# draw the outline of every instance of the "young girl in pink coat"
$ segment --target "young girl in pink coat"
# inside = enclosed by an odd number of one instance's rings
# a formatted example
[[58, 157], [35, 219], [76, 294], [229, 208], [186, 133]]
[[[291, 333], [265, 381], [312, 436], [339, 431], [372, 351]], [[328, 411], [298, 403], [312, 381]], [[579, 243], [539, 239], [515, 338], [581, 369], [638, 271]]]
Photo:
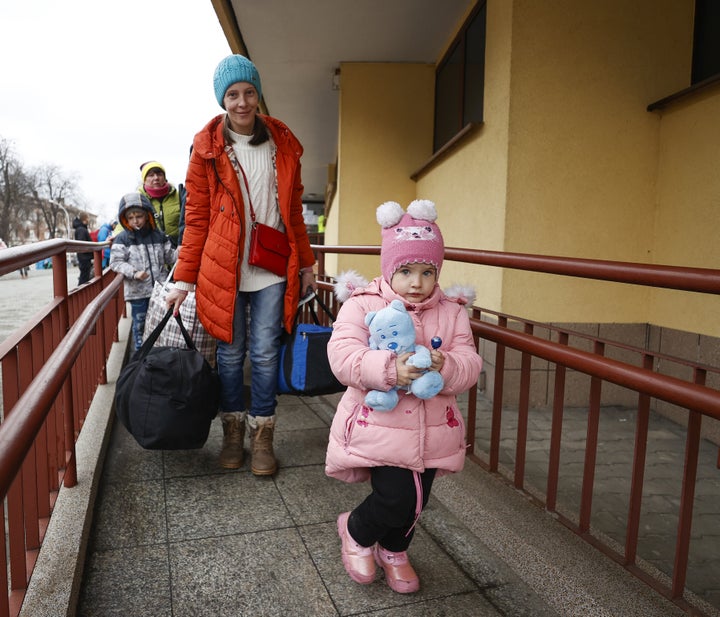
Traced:
[[[404, 213], [400, 205], [390, 201], [377, 208], [377, 219], [382, 227], [381, 276], [366, 284], [348, 275], [340, 275], [335, 294], [344, 302], [335, 321], [328, 351], [331, 367], [340, 382], [348, 386], [333, 420], [326, 459], [326, 474], [347, 482], [370, 481], [372, 492], [353, 511], [340, 514], [337, 522], [343, 565], [351, 578], [362, 585], [375, 580], [376, 565], [383, 569], [387, 583], [395, 592], [410, 593], [419, 590], [419, 580], [407, 556], [417, 518], [426, 505], [435, 476], [462, 470], [465, 457], [465, 426], [455, 398], [477, 383], [482, 363], [474, 343], [464, 298], [450, 298], [437, 286], [445, 249], [433, 202], [416, 199]], [[431, 350], [432, 370], [439, 371], [444, 381], [443, 389], [433, 397], [423, 401], [404, 389], [424, 372], [406, 363], [411, 353], [396, 354], [389, 350], [370, 349], [366, 315], [400, 299], [413, 319], [417, 344], [431, 347], [432, 337], [441, 337], [441, 348]], [[387, 391], [399, 387], [399, 403], [390, 411], [376, 411], [364, 403], [369, 390]]]

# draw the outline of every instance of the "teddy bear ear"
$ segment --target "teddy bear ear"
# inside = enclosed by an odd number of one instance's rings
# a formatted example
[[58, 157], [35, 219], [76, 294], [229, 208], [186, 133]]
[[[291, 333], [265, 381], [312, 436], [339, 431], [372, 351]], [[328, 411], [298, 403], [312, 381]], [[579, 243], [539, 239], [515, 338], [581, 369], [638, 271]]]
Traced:
[[365, 317], [365, 325], [370, 325], [376, 314], [376, 311], [370, 311], [372, 312], [367, 313]]
[[376, 210], [376, 218], [378, 223], [384, 228], [392, 227], [398, 223], [404, 214], [403, 210], [399, 203], [393, 201], [389, 201], [380, 205]]

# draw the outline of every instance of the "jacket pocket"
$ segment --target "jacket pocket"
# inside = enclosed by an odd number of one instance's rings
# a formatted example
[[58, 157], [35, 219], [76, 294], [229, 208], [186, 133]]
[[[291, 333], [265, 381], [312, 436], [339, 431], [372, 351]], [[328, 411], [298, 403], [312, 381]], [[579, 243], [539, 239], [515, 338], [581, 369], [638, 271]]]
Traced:
[[357, 405], [353, 413], [349, 414], [345, 422], [344, 439], [344, 446], [347, 451], [350, 447], [352, 442], [354, 432], [358, 427], [362, 428], [367, 427], [368, 421], [367, 419], [371, 411], [369, 408], [364, 405]]
[[426, 457], [434, 459], [441, 458], [452, 454], [459, 450], [465, 450], [465, 421], [456, 405], [447, 405], [441, 416], [434, 417], [433, 423], [426, 426]]

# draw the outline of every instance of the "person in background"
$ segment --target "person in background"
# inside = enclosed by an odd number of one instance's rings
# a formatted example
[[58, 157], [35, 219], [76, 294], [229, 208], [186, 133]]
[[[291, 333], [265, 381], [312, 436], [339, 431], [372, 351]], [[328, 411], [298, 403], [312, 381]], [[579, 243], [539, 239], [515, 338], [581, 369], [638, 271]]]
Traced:
[[[93, 252], [78, 252], [77, 256], [79, 271], [78, 287], [90, 281], [93, 261]], [[82, 241], [91, 242], [92, 238], [88, 229], [89, 216], [86, 212], [82, 212], [73, 220], [74, 235], [74, 239]]]
[[165, 169], [162, 164], [157, 161], [147, 161], [140, 166], [142, 184], [138, 190], [149, 199], [155, 211], [157, 227], [168, 235], [175, 247], [179, 244], [181, 212], [184, 208], [186, 193], [184, 186], [180, 184], [177, 188], [167, 181]]
[[[20, 276], [24, 279], [28, 277], [28, 269], [30, 269], [26, 266], [24, 266], [19, 269]], [[0, 238], [0, 250], [9, 248], [8, 247], [7, 245], [2, 238]]]
[[165, 233], [157, 229], [152, 205], [146, 196], [139, 193], [125, 194], [120, 201], [118, 212], [118, 219], [124, 230], [115, 237], [112, 245], [109, 265], [112, 270], [124, 275], [124, 297], [131, 304], [132, 332], [135, 350], [141, 348], [145, 326], [145, 320], [155, 282], [164, 282], [176, 260], [176, 250]]
[[[104, 223], [98, 230], [97, 241], [99, 242], [103, 242], [113, 237], [113, 229], [117, 225], [117, 221], [114, 218], [112, 221]], [[102, 266], [103, 270], [108, 267], [110, 258], [110, 247], [108, 247], [103, 250]]]
[[[186, 180], [188, 196], [185, 208], [184, 234], [174, 275], [175, 288], [169, 292], [166, 302], [177, 310], [189, 291], [196, 290], [197, 313], [206, 330], [218, 340], [217, 362], [221, 385], [220, 413], [223, 429], [223, 442], [219, 463], [224, 468], [240, 468], [244, 460], [243, 443], [247, 424], [251, 448], [251, 473], [260, 476], [275, 474], [278, 465], [273, 448], [279, 352], [283, 325], [290, 333], [301, 293], [317, 287], [312, 269], [315, 262], [302, 213], [301, 144], [287, 126], [279, 120], [259, 113], [258, 107], [262, 96], [260, 77], [254, 64], [242, 55], [224, 57], [215, 70], [213, 82], [217, 103], [227, 112], [214, 117], [194, 138]], [[286, 233], [291, 248], [285, 272], [280, 275], [250, 264], [248, 257], [252, 225], [251, 204], [257, 221]], [[244, 362], [248, 352], [251, 365], [251, 400], [244, 398]]]
[[[427, 504], [435, 476], [462, 470], [466, 454], [465, 427], [456, 397], [476, 384], [483, 364], [474, 341], [466, 305], [469, 293], [452, 299], [439, 288], [438, 280], [444, 257], [444, 244], [433, 201], [415, 200], [405, 213], [397, 202], [386, 202], [377, 209], [377, 220], [382, 225], [381, 276], [355, 287], [349, 296], [336, 286], [336, 295], [343, 303], [333, 324], [333, 332], [328, 347], [329, 364], [339, 381], [347, 386], [333, 419], [326, 458], [326, 475], [348, 482], [370, 481], [371, 493], [351, 511], [339, 514], [337, 522], [343, 564], [351, 579], [361, 584], [371, 584], [375, 578], [377, 565], [384, 571], [386, 583], [397, 593], [411, 593], [420, 589], [419, 579], [406, 554], [420, 513]], [[429, 347], [433, 337], [439, 337], [440, 349], [432, 349], [430, 370], [439, 371], [445, 384], [438, 394], [423, 400], [405, 389], [425, 371], [406, 363], [411, 353], [397, 354], [389, 349], [370, 349], [367, 315], [384, 308], [397, 299], [404, 304], [415, 326], [416, 341]], [[374, 410], [364, 402], [369, 389], [388, 391], [396, 386], [401, 394], [399, 404], [391, 411]]]

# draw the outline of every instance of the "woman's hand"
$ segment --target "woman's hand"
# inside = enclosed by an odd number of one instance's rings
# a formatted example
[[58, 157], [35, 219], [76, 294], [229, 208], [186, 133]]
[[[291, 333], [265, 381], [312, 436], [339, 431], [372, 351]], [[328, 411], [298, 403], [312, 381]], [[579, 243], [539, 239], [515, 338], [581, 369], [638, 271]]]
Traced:
[[317, 293], [318, 287], [315, 277], [315, 273], [311, 270], [306, 271], [301, 271], [300, 292], [301, 298], [309, 294], [308, 290], [311, 289], [313, 293]]
[[188, 292], [186, 291], [175, 288], [171, 289], [166, 297], [166, 306], [169, 308], [173, 307], [173, 315], [176, 316], [179, 314], [180, 306], [187, 296]]

